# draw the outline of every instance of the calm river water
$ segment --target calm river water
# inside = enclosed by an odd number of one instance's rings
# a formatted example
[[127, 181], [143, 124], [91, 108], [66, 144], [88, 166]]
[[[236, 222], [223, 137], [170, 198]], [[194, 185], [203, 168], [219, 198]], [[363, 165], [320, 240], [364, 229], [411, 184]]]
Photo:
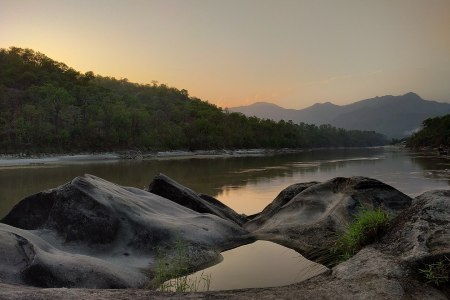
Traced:
[[27, 166], [1, 166], [2, 162], [0, 159], [0, 218], [4, 216], [16, 203], [28, 195], [64, 184], [77, 176], [89, 173], [122, 185], [142, 188], [148, 185], [156, 174], [163, 173], [196, 191], [214, 196], [238, 212], [248, 214], [257, 213], [273, 200], [282, 189], [293, 183], [311, 181], [323, 181], [338, 176], [366, 176], [378, 179], [411, 196], [415, 196], [427, 190], [445, 188], [449, 188], [450, 160], [433, 155], [389, 148], [371, 148], [369, 149], [349, 149], [310, 151], [301, 153], [266, 156], [214, 158], [170, 159], [162, 160], [128, 161], [70, 162]]
[[[318, 150], [292, 154], [238, 157], [177, 159], [134, 161], [70, 162], [28, 166], [0, 166], [0, 218], [4, 216], [17, 202], [28, 195], [64, 184], [77, 176], [87, 173], [92, 174], [122, 185], [142, 188], [148, 185], [156, 174], [163, 173], [196, 191], [214, 196], [239, 213], [252, 214], [259, 212], [276, 197], [281, 190], [293, 183], [312, 181], [324, 181], [337, 176], [366, 176], [378, 179], [411, 196], [416, 196], [427, 190], [449, 188], [450, 160], [429, 154], [392, 148]], [[253, 285], [241, 279], [238, 285], [228, 285], [216, 287], [221, 288], [249, 287]], [[267, 256], [263, 258], [256, 255], [248, 255], [254, 258], [254, 266], [265, 264], [268, 260]], [[276, 263], [269, 273], [282, 275], [283, 269], [276, 270]], [[276, 285], [291, 283], [292, 275], [288, 275], [287, 279], [276, 283]], [[227, 255], [221, 264], [227, 271]], [[273, 253], [286, 250], [274, 247]], [[214, 277], [227, 276], [226, 272]], [[242, 261], [237, 260], [236, 265], [242, 265]], [[277, 263], [282, 269], [283, 262]], [[260, 243], [252, 247], [261, 247]], [[262, 246], [268, 249], [273, 246]], [[240, 270], [233, 273], [238, 275]], [[253, 268], [247, 265], [246, 269]], [[218, 281], [212, 278], [213, 283]]]

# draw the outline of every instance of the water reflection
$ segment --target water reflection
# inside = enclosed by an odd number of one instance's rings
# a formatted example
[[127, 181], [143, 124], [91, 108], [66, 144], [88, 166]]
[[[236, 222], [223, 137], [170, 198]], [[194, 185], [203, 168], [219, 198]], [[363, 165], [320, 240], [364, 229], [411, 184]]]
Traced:
[[405, 193], [414, 196], [431, 189], [448, 188], [448, 176], [445, 170], [449, 167], [450, 161], [440, 157], [401, 150], [381, 148], [353, 149], [323, 150], [280, 155], [249, 157], [207, 158], [136, 161], [118, 161], [98, 163], [80, 163], [12, 168], [0, 168], [0, 217], [4, 216], [19, 200], [31, 194], [61, 185], [77, 176], [89, 173], [122, 185], [144, 188], [156, 174], [162, 172], [196, 191], [214, 196], [240, 213], [251, 214], [258, 212], [275, 198], [280, 191], [290, 184], [309, 181], [323, 181], [338, 176], [367, 176], [376, 178], [390, 184]]
[[302, 281], [325, 272], [328, 268], [310, 261], [304, 258], [295, 251], [271, 242], [263, 241], [258, 241], [254, 243], [236, 248], [222, 253], [224, 260], [220, 263], [211, 267], [188, 276], [192, 281], [206, 274], [211, 277], [210, 286], [210, 290], [220, 290], [265, 287], [286, 285]]

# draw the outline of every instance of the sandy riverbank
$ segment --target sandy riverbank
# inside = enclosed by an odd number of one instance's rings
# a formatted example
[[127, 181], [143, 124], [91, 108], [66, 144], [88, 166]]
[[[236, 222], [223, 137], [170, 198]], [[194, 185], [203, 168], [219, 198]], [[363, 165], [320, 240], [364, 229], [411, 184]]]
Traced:
[[312, 151], [312, 149], [240, 149], [238, 150], [209, 150], [187, 151], [177, 150], [179, 151], [166, 151], [142, 153], [138, 151], [107, 152], [103, 153], [58, 154], [41, 154], [25, 156], [19, 154], [9, 155], [0, 155], [0, 167], [35, 166], [62, 164], [108, 162], [120, 160], [147, 160], [156, 159], [160, 160], [167, 159], [180, 159], [203, 158], [219, 158], [249, 156], [258, 156], [285, 153], [294, 153], [306, 151]]

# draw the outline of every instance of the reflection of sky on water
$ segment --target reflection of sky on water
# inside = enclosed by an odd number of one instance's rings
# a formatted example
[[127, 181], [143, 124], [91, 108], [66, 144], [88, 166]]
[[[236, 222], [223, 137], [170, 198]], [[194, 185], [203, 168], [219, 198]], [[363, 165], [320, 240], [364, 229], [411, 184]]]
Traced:
[[276, 286], [285, 285], [302, 281], [325, 271], [327, 269], [322, 266], [305, 259], [295, 251], [271, 242], [263, 241], [257, 241], [257, 242], [227, 251], [222, 253], [224, 258], [223, 262], [206, 269], [193, 274], [188, 278], [200, 280], [202, 274], [211, 276], [210, 290], [219, 290]]
[[9, 211], [15, 203], [28, 195], [64, 184], [75, 177], [87, 173], [92, 174], [122, 185], [142, 188], [148, 185], [154, 176], [161, 172], [171, 177], [196, 191], [217, 197], [240, 213], [252, 214], [259, 211], [274, 199], [281, 190], [292, 183], [311, 181], [323, 181], [339, 176], [366, 176], [376, 178], [393, 186], [406, 194], [415, 196], [429, 189], [448, 188], [448, 180], [449, 176], [445, 170], [450, 167], [450, 161], [436, 156], [391, 149], [373, 148], [369, 149], [345, 149], [308, 151], [283, 155], [219, 158], [134, 161], [121, 161], [97, 163], [47, 165], [15, 168], [0, 168], [0, 217]]
[[[327, 159], [330, 153], [324, 153], [324, 159], [317, 159], [309, 161], [294, 160], [283, 164], [284, 171], [279, 171], [276, 175], [263, 168], [258, 169], [258, 174], [254, 173], [254, 177], [247, 179], [243, 185], [233, 186], [224, 186], [218, 193], [216, 197], [239, 212], [249, 214], [257, 213], [275, 198], [282, 189], [291, 184], [299, 182], [318, 181], [324, 181], [339, 176], [347, 177], [352, 176], [362, 176], [373, 177], [393, 186], [403, 192], [411, 196], [416, 196], [427, 190], [448, 188], [450, 173], [444, 169], [450, 164], [443, 158], [430, 155], [422, 155], [410, 154], [406, 151], [373, 149], [368, 152], [372, 156], [348, 157], [349, 153], [334, 153], [341, 158]], [[266, 170], [266, 176], [264, 174], [261, 170]], [[240, 170], [241, 174], [246, 170]], [[355, 156], [359, 151], [355, 151]], [[248, 169], [250, 174], [252, 169]]]

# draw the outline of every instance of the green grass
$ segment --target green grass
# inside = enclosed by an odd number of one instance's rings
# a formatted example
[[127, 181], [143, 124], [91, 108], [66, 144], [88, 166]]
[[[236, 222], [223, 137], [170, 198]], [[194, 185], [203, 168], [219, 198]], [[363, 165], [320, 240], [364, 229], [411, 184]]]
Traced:
[[438, 286], [449, 282], [450, 266], [450, 259], [445, 256], [443, 258], [433, 263], [426, 264], [424, 269], [419, 269], [419, 271], [426, 282]]
[[333, 255], [337, 256], [337, 261], [344, 261], [350, 258], [364, 246], [371, 243], [380, 236], [381, 233], [385, 231], [389, 223], [390, 218], [387, 212], [380, 208], [376, 209], [362, 209], [356, 216], [354, 220], [338, 238], [331, 252]]
[[194, 277], [189, 277], [186, 275], [169, 280], [162, 283], [157, 289], [158, 291], [175, 292], [190, 292], [205, 291], [209, 291], [211, 282], [211, 275], [202, 273], [198, 276]]
[[[160, 249], [157, 252], [155, 265], [153, 271], [154, 276], [150, 285], [149, 288], [168, 292], [185, 292], [208, 291], [211, 283], [211, 275], [201, 273], [200, 276], [192, 277], [188, 277], [190, 271], [191, 259], [188, 250], [190, 246], [178, 240], [172, 250], [166, 248]], [[171, 256], [167, 253], [172, 252]]]

